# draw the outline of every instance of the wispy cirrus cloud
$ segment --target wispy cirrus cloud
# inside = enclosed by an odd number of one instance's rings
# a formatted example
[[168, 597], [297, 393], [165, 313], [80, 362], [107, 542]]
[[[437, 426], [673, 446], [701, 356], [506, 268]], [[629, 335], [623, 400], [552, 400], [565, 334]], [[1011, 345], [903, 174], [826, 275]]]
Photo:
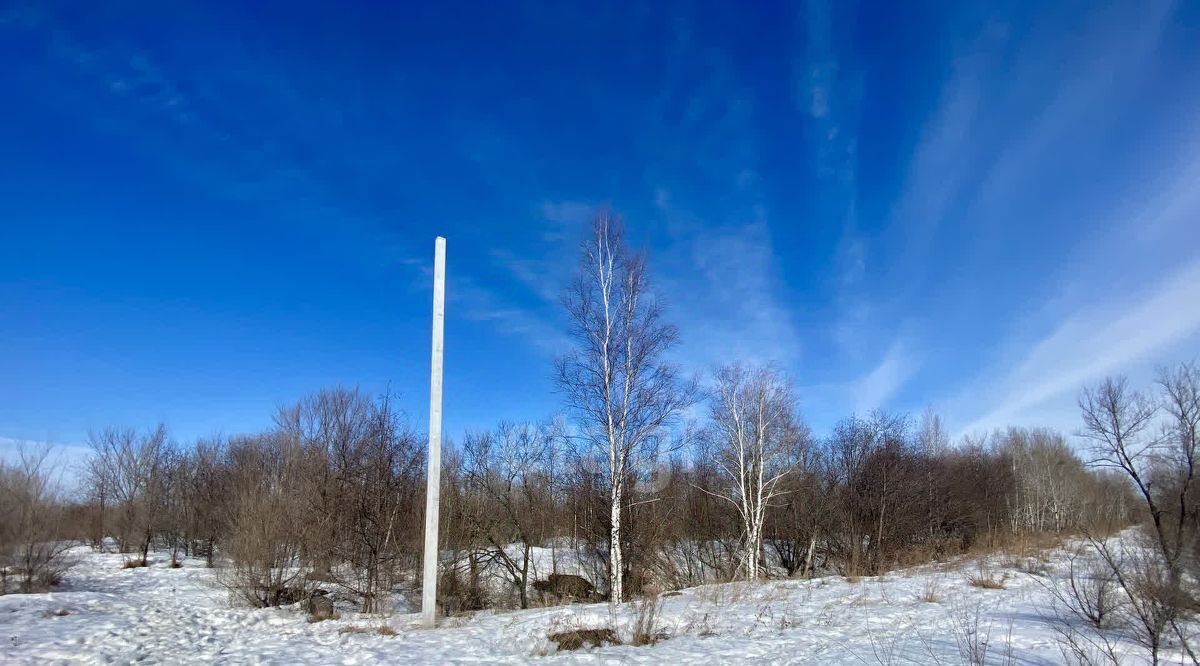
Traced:
[[[996, 390], [984, 392], [989, 409], [965, 424], [960, 431], [970, 433], [1028, 421], [1030, 417], [1043, 418], [1052, 413], [1062, 414], [1066, 425], [1074, 422], [1071, 406], [1081, 387], [1111, 374], [1122, 373], [1146, 364], [1167, 363], [1180, 359], [1165, 357], [1171, 351], [1181, 352], [1177, 344], [1196, 339], [1200, 326], [1200, 260], [1182, 268], [1152, 288], [1111, 301], [1108, 294], [1094, 294], [1096, 305], [1073, 313], [1060, 323], [1047, 335], [1030, 346], [1010, 371], [1003, 373], [995, 380]], [[979, 395], [962, 399], [971, 404], [979, 404]]]
[[910, 380], [919, 367], [919, 359], [910, 349], [906, 341], [896, 340], [875, 366], [867, 373], [851, 383], [850, 387], [855, 413], [866, 413], [876, 409], [886, 409], [899, 390]]
[[739, 359], [749, 361], [782, 363], [786, 366], [798, 361], [803, 347], [791, 313], [781, 300], [777, 258], [768, 228], [763, 221], [742, 226], [720, 229], [707, 229], [686, 240], [693, 269], [693, 281], [672, 283], [671, 298], [684, 301], [688, 334], [684, 341], [684, 349], [692, 364], [702, 368]]
[[[334, 218], [357, 238], [367, 236], [391, 246], [404, 241], [380, 231], [394, 211], [383, 210], [371, 184], [397, 160], [379, 137], [387, 128], [370, 115], [366, 92], [341, 80], [333, 82], [295, 66], [283, 57], [252, 50], [245, 41], [227, 41], [216, 51], [176, 51], [154, 42], [112, 38], [108, 32], [89, 23], [86, 11], [78, 17], [52, 5], [30, 3], [3, 15], [0, 24], [40, 41], [46, 58], [42, 65], [54, 68], [44, 77], [47, 90], [63, 108], [77, 110], [80, 124], [121, 139], [179, 181], [191, 183], [227, 201], [246, 204], [262, 212], [264, 218], [284, 225], [317, 228]], [[196, 21], [198, 27], [214, 20], [203, 5], [181, 4], [171, 10]], [[304, 85], [320, 86], [327, 94], [315, 98]], [[119, 10], [96, 21], [98, 25], [120, 18]], [[338, 235], [331, 242], [344, 241], [349, 234]]]
[[845, 19], [855, 11], [824, 0], [809, 0], [801, 13], [800, 29], [806, 48], [793, 64], [797, 107], [804, 117], [807, 141], [821, 186], [821, 208], [824, 217], [840, 225], [840, 237], [834, 249], [831, 269], [835, 315], [829, 325], [829, 334], [847, 368], [858, 368], [859, 374], [830, 383], [824, 389], [837, 396], [838, 408], [863, 412], [887, 407], [918, 372], [921, 355], [907, 336], [896, 331], [904, 322], [878, 326], [880, 319], [895, 314], [880, 307], [880, 296], [872, 291], [868, 266], [877, 274], [879, 249], [859, 221], [859, 132], [864, 94], [863, 73], [847, 65], [842, 53]]
[[1200, 138], [1200, 134], [1173, 146], [1178, 152], [1165, 162], [1138, 169], [1146, 177], [1132, 185], [1136, 194], [1126, 203], [1110, 202], [1107, 216], [1098, 216], [1092, 233], [1080, 239], [1050, 282], [1059, 286], [1032, 304], [1023, 326], [1008, 330], [1005, 349], [996, 362], [952, 401], [952, 416], [962, 434], [973, 433], [1012, 424], [1046, 424], [1070, 430], [1078, 424], [1074, 400], [1083, 386], [1114, 374], [1130, 374], [1147, 381], [1152, 367], [1194, 359], [1200, 335], [1200, 262], [1195, 255], [1200, 229], [1194, 222], [1200, 218]]
[[518, 257], [510, 250], [503, 248], [495, 248], [490, 251], [493, 261], [504, 269], [520, 284], [547, 304], [553, 305], [559, 302], [567, 283], [567, 270], [570, 265], [566, 258], [560, 258], [555, 255], [541, 255], [536, 258]]
[[525, 291], [534, 295], [540, 302], [539, 306], [525, 308], [531, 312], [548, 308], [558, 309], [578, 256], [576, 245], [589, 228], [589, 222], [599, 209], [600, 205], [578, 200], [546, 200], [536, 207], [538, 215], [529, 224], [533, 238], [519, 253], [510, 245], [502, 245], [491, 248], [489, 252], [492, 263], [499, 267]]
[[980, 35], [952, 58], [949, 79], [944, 85], [936, 108], [923, 130], [906, 168], [905, 184], [890, 213], [891, 222], [904, 230], [900, 262], [905, 272], [920, 268], [921, 258], [927, 256], [929, 243], [969, 180], [970, 170], [962, 167], [972, 161], [972, 150], [979, 150], [972, 143], [984, 94], [983, 86], [988, 69], [994, 66], [995, 51], [1007, 37], [1007, 28], [1001, 23], [990, 22]]
[[[873, 258], [874, 284], [843, 289], [840, 331], [846, 353], [866, 346], [862, 332], [877, 305], [876, 316], [925, 323], [925, 332], [937, 334], [943, 321], [970, 338], [911, 336], [906, 352], [919, 362], [904, 364], [894, 350], [906, 348], [893, 340], [884, 360], [856, 383], [855, 395], [878, 396], [928, 362], [938, 374], [970, 378], [961, 365], [949, 368], [949, 358], [974, 359], [987, 375], [964, 381], [957, 397], [947, 401], [926, 386], [926, 398], [949, 406], [953, 422], [968, 429], [1068, 416], [1079, 384], [1106, 373], [1141, 367], [1194, 330], [1190, 320], [1167, 314], [1188, 295], [1176, 272], [1182, 254], [1163, 242], [1170, 232], [1135, 247], [1130, 241], [1162, 225], [1158, 215], [1129, 210], [1128, 201], [1155, 202], [1178, 213], [1190, 189], [1161, 179], [1161, 162], [1138, 155], [1138, 162], [1097, 164], [1097, 147], [1121, 122], [1132, 122], [1124, 98], [1151, 76], [1176, 3], [1166, 0], [1143, 6], [1127, 4], [1087, 14], [1079, 31], [1065, 38], [1058, 31], [1058, 19], [1041, 13], [1028, 25], [1000, 12], [981, 19], [974, 37], [952, 39], [946, 77], [901, 173], [901, 188], [865, 253]], [[1138, 316], [1169, 317], [1155, 332], [1137, 335], [1108, 310], [1133, 295], [1147, 309]], [[1056, 235], [1065, 226], [1056, 214], [1089, 220], [1072, 239]], [[1042, 265], [1038, 243], [1062, 247], [1058, 265]], [[864, 252], [858, 244], [843, 240], [843, 265], [852, 267]], [[1010, 270], [1015, 279], [971, 287], [980, 276], [1003, 275]], [[1183, 142], [1162, 152], [1197, 154]], [[991, 311], [980, 297], [990, 292], [995, 300]], [[934, 354], [924, 349], [969, 344]], [[1114, 210], [1140, 222], [1128, 225]], [[1099, 267], [1124, 266], [1119, 275]], [[1044, 277], [1028, 281], [1032, 270]], [[988, 326], [961, 322], [973, 318]]]
[[795, 104], [807, 117], [808, 132], [818, 173], [823, 178], [851, 189], [856, 181], [857, 137], [856, 125], [862, 85], [856, 73], [842, 67], [835, 41], [834, 5], [827, 0], [808, 0], [801, 15], [801, 43], [807, 44], [803, 55], [797, 57], [793, 65], [796, 82]]
[[658, 221], [651, 233], [658, 241], [651, 258], [655, 279], [675, 321], [683, 333], [676, 360], [698, 372], [739, 359], [792, 364], [801, 356], [801, 344], [793, 313], [789, 310], [781, 274], [782, 260], [772, 228], [776, 221], [764, 186], [759, 92], [746, 82], [729, 52], [704, 41], [702, 30], [684, 15], [673, 20], [666, 74], [649, 111], [651, 128], [641, 148], [646, 157], [644, 182], [650, 194], [649, 208]]
[[465, 318], [479, 322], [486, 322], [505, 334], [524, 341], [551, 358], [569, 348], [570, 341], [564, 330], [548, 318], [540, 316], [536, 311], [510, 303], [498, 296], [495, 291], [481, 286], [468, 275], [462, 274], [448, 278], [447, 298]]
[[587, 224], [598, 210], [598, 204], [591, 202], [575, 200], [561, 200], [557, 201], [543, 201], [540, 207], [542, 218], [549, 223], [545, 228], [542, 237], [545, 242], [560, 243], [574, 239]]

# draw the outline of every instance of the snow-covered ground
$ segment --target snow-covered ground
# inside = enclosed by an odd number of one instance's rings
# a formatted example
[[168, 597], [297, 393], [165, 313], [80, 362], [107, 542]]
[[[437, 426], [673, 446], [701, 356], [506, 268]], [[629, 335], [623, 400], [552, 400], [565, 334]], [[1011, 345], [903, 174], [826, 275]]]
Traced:
[[[449, 619], [435, 630], [417, 629], [413, 615], [367, 616], [343, 610], [340, 619], [310, 624], [299, 607], [260, 609], [238, 608], [200, 560], [186, 560], [184, 568], [170, 569], [163, 555], [149, 568], [121, 569], [122, 556], [77, 550], [81, 561], [58, 592], [0, 597], [0, 663], [290, 663], [337, 664], [390, 663], [490, 663], [559, 662], [684, 664], [765, 663], [966, 664], [968, 649], [985, 643], [987, 663], [1054, 664], [1063, 662], [1056, 633], [1047, 620], [1053, 597], [1044, 586], [1063, 574], [1062, 551], [1048, 551], [1035, 575], [997, 555], [986, 564], [990, 576], [1003, 580], [1004, 590], [973, 587], [967, 579], [980, 573], [978, 561], [921, 567], [852, 582], [840, 577], [702, 586], [662, 597], [655, 629], [667, 637], [652, 646], [614, 646], [559, 653], [547, 634], [578, 628], [600, 628], [614, 625], [606, 604], [562, 606], [511, 612], [489, 612]], [[638, 608], [630, 603], [615, 619], [617, 634], [628, 641]], [[1129, 664], [1143, 661], [1143, 653], [1126, 640], [1119, 645]], [[394, 636], [375, 632], [383, 623], [396, 631]]]

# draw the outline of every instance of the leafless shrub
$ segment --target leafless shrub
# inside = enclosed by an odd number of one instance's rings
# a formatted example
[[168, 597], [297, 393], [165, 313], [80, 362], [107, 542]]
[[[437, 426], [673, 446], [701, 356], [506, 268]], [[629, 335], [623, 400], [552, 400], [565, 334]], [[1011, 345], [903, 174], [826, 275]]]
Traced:
[[272, 435], [296, 462], [283, 472], [283, 495], [297, 528], [291, 538], [298, 547], [298, 561], [319, 573], [331, 574], [339, 586], [358, 597], [365, 613], [385, 612], [390, 590], [402, 580], [402, 570], [415, 568], [419, 493], [423, 458], [417, 436], [403, 425], [401, 414], [393, 408], [389, 395], [374, 401], [357, 390], [341, 388], [321, 391], [279, 411], [276, 430]]
[[659, 624], [659, 617], [661, 613], [661, 600], [656, 596], [640, 599], [634, 602], [634, 619], [629, 644], [637, 646], [651, 645], [668, 637]]
[[928, 603], [941, 603], [940, 591], [938, 582], [934, 579], [930, 577], [924, 584], [922, 592], [918, 597], [919, 600]]
[[974, 666], [984, 666], [989, 652], [991, 641], [991, 625], [982, 621], [982, 609], [981, 604], [977, 603], [972, 606], [962, 605], [956, 605], [951, 612], [952, 626], [952, 631], [959, 654], [964, 663]]
[[0, 462], [0, 595], [9, 592], [9, 577], [14, 577], [18, 592], [41, 592], [57, 586], [76, 561], [68, 551], [75, 543], [64, 532], [64, 505], [61, 499], [54, 466], [50, 460], [51, 448], [47, 446], [34, 450], [21, 444], [17, 450], [16, 463]]
[[900, 649], [903, 632], [895, 632], [889, 637], [878, 635], [870, 622], [864, 622], [866, 632], [871, 651], [871, 660], [866, 659], [850, 650], [852, 654], [865, 663], [874, 663], [880, 666], [891, 666], [903, 663], [902, 654]]
[[1122, 604], [1115, 574], [1112, 568], [1094, 557], [1082, 558], [1075, 555], [1068, 555], [1068, 570], [1063, 584], [1051, 584], [1045, 585], [1056, 601], [1061, 604], [1071, 614], [1098, 629], [1107, 628], [1113, 623]]
[[714, 618], [714, 613], [710, 610], [692, 618], [684, 626], [683, 633], [694, 634], [703, 637], [713, 636], [717, 634]]
[[231, 591], [236, 599], [255, 607], [277, 606], [284, 602], [293, 603], [291, 589], [307, 590], [313, 586], [304, 578], [299, 561], [307, 530], [311, 525], [296, 494], [304, 468], [299, 450], [285, 438], [266, 436], [233, 443], [233, 455], [238, 461], [238, 471], [232, 483], [230, 530], [225, 549], [228, 559], [218, 571], [218, 580]]
[[[520, 608], [528, 608], [531, 583], [534, 545], [549, 537], [545, 516], [552, 512], [552, 499], [549, 493], [552, 483], [553, 439], [548, 427], [503, 423], [494, 432], [472, 433], [467, 436], [463, 449], [463, 471], [465, 488], [486, 510], [472, 512], [470, 519], [483, 544], [479, 552], [491, 563], [497, 566], [516, 591]], [[532, 588], [559, 598], [591, 599], [595, 593], [592, 584], [579, 576], [565, 576], [550, 572], [547, 581], [532, 581]]]
[[1065, 663], [1074, 666], [1117, 666], [1122, 663], [1116, 648], [1118, 644], [1103, 631], [1082, 632], [1076, 629], [1068, 616], [1058, 617], [1054, 628], [1058, 641], [1059, 649]]

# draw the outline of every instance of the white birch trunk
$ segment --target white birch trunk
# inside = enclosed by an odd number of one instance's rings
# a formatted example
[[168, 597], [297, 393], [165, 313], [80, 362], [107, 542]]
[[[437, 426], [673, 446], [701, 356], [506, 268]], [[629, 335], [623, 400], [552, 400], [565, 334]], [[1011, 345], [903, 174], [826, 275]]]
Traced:
[[610, 572], [609, 576], [610, 596], [610, 605], [620, 605], [623, 600], [623, 557], [621, 543], [621, 521], [622, 489], [620, 483], [613, 483], [611, 495], [611, 521], [612, 527], [610, 535]]

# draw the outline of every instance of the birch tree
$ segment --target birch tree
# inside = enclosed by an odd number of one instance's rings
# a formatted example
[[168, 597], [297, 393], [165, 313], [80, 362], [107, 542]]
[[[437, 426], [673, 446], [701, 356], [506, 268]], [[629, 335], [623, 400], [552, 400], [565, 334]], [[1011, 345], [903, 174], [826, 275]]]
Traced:
[[663, 321], [662, 309], [651, 293], [644, 254], [631, 252], [624, 243], [620, 221], [606, 211], [596, 216], [591, 235], [583, 244], [577, 274], [564, 300], [570, 321], [569, 332], [575, 348], [557, 360], [557, 380], [578, 423], [577, 439], [603, 462], [609, 514], [609, 574], [610, 604], [622, 603], [625, 566], [623, 558], [622, 510], [626, 508], [631, 475], [641, 462], [648, 461], [694, 394], [693, 386], [680, 383], [676, 368], [665, 361], [665, 354], [677, 342], [677, 329]]
[[767, 510], [784, 491], [783, 479], [795, 469], [798, 450], [807, 439], [807, 431], [797, 417], [791, 389], [782, 373], [770, 368], [732, 365], [718, 369], [711, 402], [711, 424], [707, 441], [711, 448], [712, 460], [728, 482], [725, 493], [718, 496], [734, 505], [742, 524], [742, 559], [748, 580], [759, 578], [764, 525]]

